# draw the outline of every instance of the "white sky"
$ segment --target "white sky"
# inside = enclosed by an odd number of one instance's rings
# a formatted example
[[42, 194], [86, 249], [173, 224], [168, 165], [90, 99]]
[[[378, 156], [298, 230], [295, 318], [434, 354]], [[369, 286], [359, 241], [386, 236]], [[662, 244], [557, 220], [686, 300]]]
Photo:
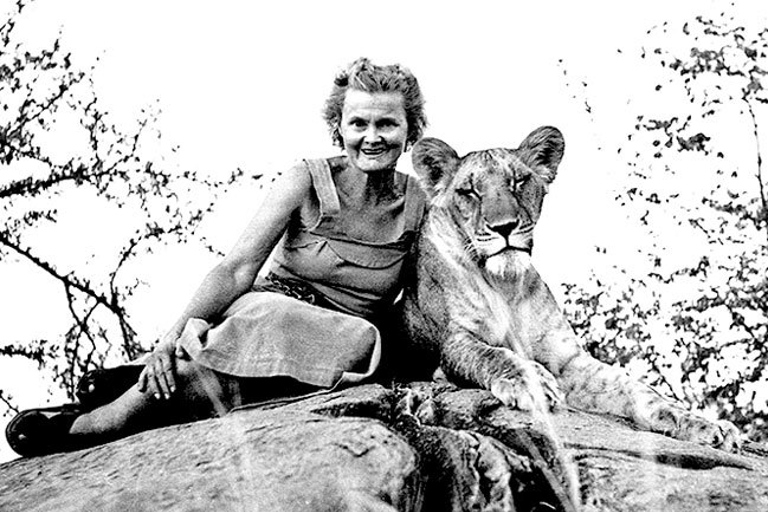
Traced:
[[[653, 83], [655, 70], [636, 57], [648, 28], [664, 21], [686, 19], [730, 3], [705, 0], [624, 2], [589, 0], [434, 2], [395, 0], [385, 2], [333, 1], [244, 1], [136, 0], [129, 2], [94, 0], [39, 0], [29, 8], [29, 22], [22, 27], [33, 38], [54, 36], [61, 25], [63, 45], [72, 51], [75, 62], [86, 67], [94, 62], [97, 93], [118, 121], [135, 119], [140, 109], [157, 100], [163, 112], [160, 125], [165, 141], [180, 145], [179, 159], [191, 168], [230, 173], [237, 165], [253, 173], [281, 169], [297, 158], [335, 155], [319, 113], [337, 69], [362, 55], [381, 63], [402, 62], [417, 75], [427, 100], [428, 135], [445, 139], [461, 153], [485, 147], [517, 145], [530, 130], [545, 123], [560, 127], [566, 138], [566, 155], [547, 203], [537, 236], [536, 257], [540, 271], [552, 285], [586, 276], [595, 244], [619, 247], [631, 234], [612, 202], [611, 188], [619, 161], [600, 149], [628, 132], [633, 92]], [[148, 276], [158, 280], [155, 301], [149, 301], [160, 330], [171, 324], [210, 262], [181, 265], [170, 257]], [[212, 224], [221, 247], [227, 249], [251, 215], [254, 200], [249, 193], [233, 194]], [[29, 393], [22, 406], [34, 406], [46, 398], [35, 372], [16, 363], [12, 373], [17, 396]], [[34, 303], [36, 322], [43, 316], [33, 285], [28, 292], [0, 290], [0, 304], [8, 311], [28, 311]], [[738, 4], [747, 16], [767, 18], [763, 0]], [[11, 456], [4, 441], [0, 441], [0, 461]], [[592, 116], [584, 110], [585, 98], [593, 108]], [[0, 382], [4, 388], [10, 374], [6, 371]]]

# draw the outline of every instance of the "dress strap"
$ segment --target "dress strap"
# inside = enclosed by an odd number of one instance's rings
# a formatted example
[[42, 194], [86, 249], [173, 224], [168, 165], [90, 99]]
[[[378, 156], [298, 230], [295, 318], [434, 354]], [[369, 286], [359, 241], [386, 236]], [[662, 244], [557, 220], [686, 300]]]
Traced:
[[405, 223], [404, 230], [405, 232], [418, 230], [426, 210], [426, 196], [417, 179], [408, 175], [406, 185], [404, 214], [405, 216]]
[[314, 159], [310, 160], [304, 160], [305, 164], [309, 170], [314, 188], [320, 203], [320, 215], [321, 219], [327, 217], [337, 215], [340, 210], [340, 204], [338, 195], [334, 185], [329, 164], [326, 159]]

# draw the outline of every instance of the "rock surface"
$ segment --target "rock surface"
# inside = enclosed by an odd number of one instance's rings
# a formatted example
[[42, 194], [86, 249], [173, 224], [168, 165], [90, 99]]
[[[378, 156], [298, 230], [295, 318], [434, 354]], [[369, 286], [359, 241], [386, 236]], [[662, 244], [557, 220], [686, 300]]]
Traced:
[[739, 456], [635, 430], [612, 419], [567, 410], [543, 419], [502, 407], [487, 392], [431, 383], [415, 383], [392, 389], [372, 384], [304, 398], [237, 410], [224, 417], [154, 430], [83, 451], [13, 461], [0, 465], [0, 510], [5, 511], [307, 511], [575, 511], [701, 512], [716, 511], [768, 511], [768, 459], [756, 445]]

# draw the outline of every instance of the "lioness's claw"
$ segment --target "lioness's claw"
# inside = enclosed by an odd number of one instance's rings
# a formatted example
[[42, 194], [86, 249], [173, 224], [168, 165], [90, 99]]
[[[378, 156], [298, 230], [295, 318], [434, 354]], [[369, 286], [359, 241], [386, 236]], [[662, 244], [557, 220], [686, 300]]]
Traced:
[[555, 410], [561, 407], [565, 400], [554, 375], [539, 363], [533, 362], [532, 365], [535, 370], [539, 385], [543, 388], [547, 401], [550, 406], [551, 410]]
[[530, 396], [527, 390], [518, 379], [511, 379], [501, 378], [495, 380], [491, 385], [491, 393], [506, 406], [522, 410], [530, 410], [533, 404], [533, 400]]
[[720, 428], [716, 437], [714, 446], [730, 452], [737, 452], [741, 451], [743, 440], [741, 433], [732, 423], [725, 421], [719, 421], [718, 423]]
[[[712, 421], [685, 410], [675, 407], [662, 407], [656, 417], [666, 417], [673, 420], [676, 427], [672, 432], [672, 436], [678, 439], [697, 443], [732, 452], [738, 452], [742, 445], [742, 435], [735, 425], [730, 422], [723, 420]], [[662, 424], [658, 430], [664, 431]]]
[[536, 404], [540, 405], [539, 409], [546, 411], [553, 410], [560, 406], [563, 401], [562, 395], [555, 379], [544, 367], [533, 362], [530, 367], [521, 370], [515, 377], [495, 379], [491, 384], [490, 389], [494, 396], [507, 406], [530, 412], [536, 408]]

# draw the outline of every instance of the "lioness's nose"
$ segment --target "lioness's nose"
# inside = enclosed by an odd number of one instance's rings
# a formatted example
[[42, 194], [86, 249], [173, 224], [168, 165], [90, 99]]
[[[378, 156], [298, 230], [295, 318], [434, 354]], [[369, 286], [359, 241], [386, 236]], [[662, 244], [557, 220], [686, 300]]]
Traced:
[[506, 240], [509, 236], [513, 230], [517, 228], [519, 224], [519, 219], [512, 220], [514, 221], [495, 224], [489, 224], [487, 225], [490, 230], [497, 233], [501, 236]]

